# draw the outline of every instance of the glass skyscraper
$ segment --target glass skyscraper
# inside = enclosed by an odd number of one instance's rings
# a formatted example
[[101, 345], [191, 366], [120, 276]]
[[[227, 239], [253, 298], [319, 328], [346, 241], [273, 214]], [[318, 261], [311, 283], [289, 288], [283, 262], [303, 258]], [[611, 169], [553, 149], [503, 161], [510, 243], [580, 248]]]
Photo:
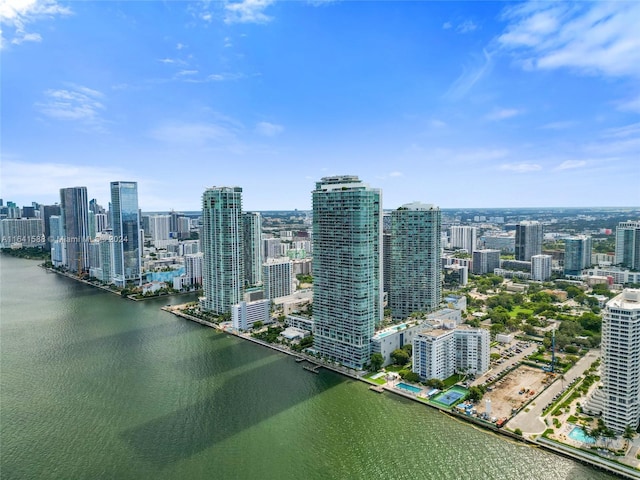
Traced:
[[380, 190], [371, 188], [354, 176], [323, 177], [312, 193], [313, 213], [313, 289], [314, 349], [324, 357], [354, 368], [363, 368], [370, 360], [370, 344], [376, 325], [382, 321], [382, 259], [381, 255], [382, 227], [382, 202]]
[[592, 244], [591, 236], [581, 235], [579, 236], [569, 237], [565, 239], [564, 270], [564, 275], [582, 275], [582, 270], [591, 266]]
[[391, 270], [389, 302], [393, 318], [405, 318], [414, 312], [430, 312], [436, 310], [439, 306], [442, 294], [441, 273], [441, 211], [437, 206], [419, 203], [410, 203], [403, 206], [392, 212], [391, 229]]
[[89, 239], [88, 208], [87, 191], [87, 187], [70, 187], [60, 189], [61, 202], [60, 207], [62, 222], [63, 237], [60, 239], [63, 245], [65, 262], [64, 265], [69, 271], [78, 273], [88, 272], [89, 266]]
[[201, 242], [204, 254], [203, 269], [203, 282], [204, 298], [202, 302], [202, 308], [220, 315], [231, 312], [231, 307], [241, 301], [244, 283], [243, 239], [242, 216], [242, 187], [211, 187], [204, 192], [202, 198], [202, 237]]
[[141, 266], [140, 218], [139, 214], [137, 182], [118, 181], [111, 183], [111, 209], [113, 236], [113, 250], [114, 256], [113, 271], [114, 275], [113, 280], [117, 286], [124, 287], [130, 281], [140, 286], [142, 277]]
[[516, 225], [515, 248], [515, 259], [519, 261], [531, 261], [531, 256], [542, 254], [543, 234], [543, 227], [541, 223], [536, 221], [522, 221]]
[[640, 270], [640, 221], [628, 221], [619, 223], [616, 230], [615, 259], [615, 264], [634, 270]]
[[247, 285], [252, 286], [262, 283], [262, 244], [261, 240], [262, 220], [261, 216], [259, 212], [244, 212], [242, 215], [243, 229], [244, 269], [245, 281]]

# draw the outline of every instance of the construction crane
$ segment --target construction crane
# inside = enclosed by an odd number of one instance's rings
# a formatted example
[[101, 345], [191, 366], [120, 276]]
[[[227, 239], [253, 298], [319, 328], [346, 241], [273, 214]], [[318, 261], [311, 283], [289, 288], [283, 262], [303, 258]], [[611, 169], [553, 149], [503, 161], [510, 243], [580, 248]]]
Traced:
[[549, 372], [554, 373], [555, 357], [555, 327], [552, 331], [552, 347], [551, 345], [552, 351], [552, 355], [551, 362], [549, 366], [543, 368], [543, 370]]

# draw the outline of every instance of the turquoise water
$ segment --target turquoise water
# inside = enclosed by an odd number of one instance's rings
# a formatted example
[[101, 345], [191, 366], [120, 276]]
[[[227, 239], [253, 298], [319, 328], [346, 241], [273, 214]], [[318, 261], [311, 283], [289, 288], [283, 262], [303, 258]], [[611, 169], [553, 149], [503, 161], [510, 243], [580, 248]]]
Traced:
[[413, 393], [417, 393], [421, 392], [421, 389], [417, 387], [401, 382], [396, 385], [396, 387], [409, 391]]
[[35, 262], [0, 256], [0, 476], [1, 480], [106, 479], [124, 480], [275, 479], [439, 479], [477, 478], [503, 480], [599, 480], [615, 478], [571, 460], [518, 443], [452, 419], [423, 404], [389, 393], [372, 393], [367, 385], [322, 369], [317, 375], [306, 371], [293, 358], [179, 318], [159, 310], [164, 304], [190, 302], [190, 296], [133, 302], [40, 269]]
[[588, 444], [595, 444], [595, 439], [592, 437], [586, 435], [584, 431], [581, 427], [576, 427], [571, 430], [569, 434], [569, 438]]

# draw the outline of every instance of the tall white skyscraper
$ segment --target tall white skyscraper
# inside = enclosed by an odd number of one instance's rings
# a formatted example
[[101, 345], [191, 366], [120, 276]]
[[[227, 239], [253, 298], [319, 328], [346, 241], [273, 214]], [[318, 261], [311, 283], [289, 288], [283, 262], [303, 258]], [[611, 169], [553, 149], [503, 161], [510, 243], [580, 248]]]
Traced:
[[405, 204], [391, 213], [391, 268], [389, 302], [393, 318], [405, 318], [415, 312], [430, 312], [437, 309], [441, 300], [442, 290], [441, 267], [441, 211], [436, 205], [417, 203]]
[[457, 248], [466, 250], [470, 255], [476, 250], [477, 236], [477, 228], [473, 226], [451, 226], [451, 232], [450, 243], [452, 248]]
[[381, 192], [366, 185], [356, 176], [336, 176], [322, 178], [312, 193], [313, 211], [313, 281], [314, 301], [313, 309], [314, 327], [314, 349], [323, 356], [353, 368], [363, 368], [370, 360], [371, 339], [376, 325], [382, 321], [382, 267], [381, 263], [382, 223], [382, 205]]
[[113, 268], [113, 280], [116, 285], [123, 287], [129, 282], [140, 286], [142, 282], [141, 247], [141, 230], [138, 203], [138, 197], [137, 182], [121, 181], [111, 182], [111, 209], [114, 247], [113, 248], [114, 259]]
[[202, 198], [202, 247], [204, 255], [203, 268], [203, 288], [205, 297], [202, 302], [202, 308], [220, 315], [231, 312], [231, 306], [242, 301], [244, 281], [242, 211], [242, 187], [211, 187], [204, 192]]
[[606, 426], [621, 433], [628, 425], [637, 430], [640, 420], [640, 289], [625, 289], [622, 293], [610, 300], [606, 305], [603, 311], [601, 351], [602, 362], [601, 367], [602, 388], [595, 391], [587, 403], [587, 410], [596, 413], [601, 413]]

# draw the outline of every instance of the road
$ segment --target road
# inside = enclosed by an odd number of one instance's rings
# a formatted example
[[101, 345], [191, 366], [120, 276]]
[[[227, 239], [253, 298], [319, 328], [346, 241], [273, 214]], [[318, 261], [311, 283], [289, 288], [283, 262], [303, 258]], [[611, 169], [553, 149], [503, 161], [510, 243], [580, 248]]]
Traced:
[[529, 411], [522, 410], [512, 419], [508, 423], [509, 428], [514, 430], [518, 428], [526, 435], [539, 434], [543, 433], [547, 426], [541, 418], [543, 409], [550, 403], [555, 395], [576, 378], [582, 375], [600, 355], [600, 349], [595, 349], [590, 351], [575, 364], [564, 376], [564, 380], [557, 380], [540, 394], [528, 407]]

